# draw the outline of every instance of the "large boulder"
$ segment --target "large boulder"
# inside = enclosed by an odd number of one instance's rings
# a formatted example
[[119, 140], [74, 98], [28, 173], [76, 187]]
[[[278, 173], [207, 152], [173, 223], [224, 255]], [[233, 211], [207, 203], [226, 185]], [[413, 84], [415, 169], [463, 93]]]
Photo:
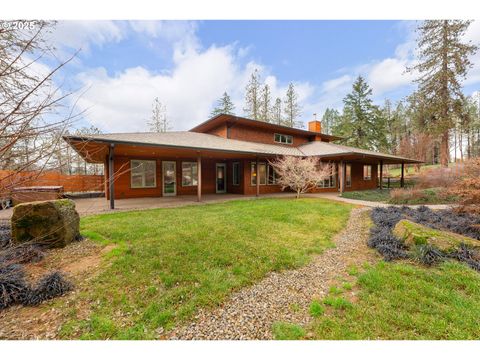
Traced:
[[72, 200], [66, 199], [43, 201], [19, 204], [13, 208], [13, 215], [11, 220], [12, 226], [12, 239], [14, 243], [21, 243], [30, 242], [51, 248], [56, 247], [63, 247], [75, 240], [79, 238], [79, 216], [75, 208], [75, 204]]
[[447, 231], [433, 229], [405, 219], [398, 222], [393, 230], [393, 234], [403, 240], [407, 246], [424, 245], [428, 244], [433, 245], [443, 251], [453, 250], [459, 247], [459, 245], [463, 243], [473, 247], [480, 247], [480, 241], [458, 234]]

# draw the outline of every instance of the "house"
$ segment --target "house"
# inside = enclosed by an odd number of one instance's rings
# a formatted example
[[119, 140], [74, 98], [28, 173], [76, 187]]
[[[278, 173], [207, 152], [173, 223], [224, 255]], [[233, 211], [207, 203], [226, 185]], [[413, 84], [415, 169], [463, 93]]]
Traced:
[[64, 136], [65, 140], [88, 162], [104, 164], [107, 188], [106, 193], [113, 209], [114, 199], [127, 198], [191, 195], [197, 194], [199, 202], [203, 193], [229, 193], [253, 195], [280, 192], [281, 188], [277, 185], [275, 169], [268, 162], [280, 156], [290, 155], [303, 157], [312, 156], [318, 157], [323, 161], [333, 163], [335, 171], [329, 178], [319, 183], [314, 192], [342, 191], [373, 189], [377, 187], [377, 169], [385, 164], [402, 164], [402, 185], [404, 164], [420, 162], [415, 160], [331, 143], [341, 138], [321, 133], [321, 121], [310, 121], [307, 131], [231, 115], [220, 114], [196, 126], [188, 131], [176, 131], [161, 133], [122, 133], [85, 136]]

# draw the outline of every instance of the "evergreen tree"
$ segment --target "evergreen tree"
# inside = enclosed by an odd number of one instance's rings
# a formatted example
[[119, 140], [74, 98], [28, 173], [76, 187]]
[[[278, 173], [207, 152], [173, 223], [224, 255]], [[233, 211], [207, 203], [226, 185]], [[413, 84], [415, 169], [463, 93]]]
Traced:
[[220, 114], [224, 114], [235, 115], [234, 111], [235, 107], [230, 97], [227, 92], [224, 92], [222, 96], [217, 102], [217, 103], [216, 107], [212, 110], [211, 115], [211, 117], [213, 117]]
[[442, 166], [447, 167], [449, 160], [449, 141], [450, 131], [453, 126], [453, 115], [455, 111], [455, 102], [462, 98], [461, 82], [466, 76], [468, 70], [471, 66], [469, 56], [475, 53], [477, 47], [469, 43], [462, 42], [462, 38], [471, 22], [459, 20], [429, 20], [422, 23], [418, 28], [419, 34], [418, 44], [419, 63], [410, 69], [418, 71], [419, 76], [416, 80], [419, 86], [418, 90], [426, 99], [430, 105], [431, 116], [426, 124], [426, 130], [441, 137], [440, 160]]
[[297, 120], [301, 113], [301, 107], [298, 103], [298, 94], [297, 94], [293, 83], [290, 83], [287, 90], [286, 95], [284, 102], [284, 112], [285, 114], [284, 125], [292, 127], [298, 127], [303, 128], [304, 124]]
[[251, 76], [249, 81], [246, 87], [245, 96], [245, 104], [244, 111], [246, 116], [255, 120], [259, 120], [260, 116], [260, 105], [261, 101], [260, 86], [259, 74], [257, 69], [255, 69]]
[[385, 142], [385, 137], [384, 122], [378, 107], [374, 105], [371, 98], [372, 94], [372, 90], [360, 75], [353, 85], [352, 92], [343, 99], [344, 105], [343, 113], [338, 124], [333, 129], [334, 133], [345, 138], [344, 143], [351, 146], [373, 150], [377, 150], [383, 146]]
[[282, 101], [280, 98], [276, 98], [274, 105], [272, 107], [272, 122], [278, 125], [282, 125], [283, 124], [282, 107]]
[[265, 122], [270, 122], [271, 112], [272, 112], [271, 105], [271, 93], [270, 88], [268, 84], [266, 84], [262, 87], [260, 99], [259, 120], [261, 120]]
[[340, 116], [341, 116], [338, 110], [334, 109], [327, 108], [324, 113], [321, 120], [322, 124], [322, 132], [326, 134], [332, 134], [332, 131], [337, 125], [340, 120]]
[[148, 122], [149, 130], [152, 132], [167, 132], [172, 128], [167, 116], [167, 110], [166, 106], [161, 103], [158, 98], [155, 98], [153, 105], [152, 113], [152, 117], [150, 122]]

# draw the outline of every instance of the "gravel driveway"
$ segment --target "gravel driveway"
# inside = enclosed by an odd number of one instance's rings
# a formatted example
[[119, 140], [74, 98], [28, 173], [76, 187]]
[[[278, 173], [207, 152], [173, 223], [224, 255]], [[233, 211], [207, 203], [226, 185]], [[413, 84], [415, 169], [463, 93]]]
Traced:
[[359, 265], [363, 264], [366, 260], [374, 258], [375, 254], [366, 245], [369, 229], [367, 208], [357, 208], [352, 210], [350, 218], [346, 227], [334, 240], [336, 247], [326, 250], [320, 255], [315, 256], [309, 265], [298, 269], [281, 272], [273, 272], [257, 284], [234, 293], [220, 308], [212, 309], [202, 309], [190, 324], [173, 330], [166, 338], [175, 339], [272, 339], [271, 329], [273, 323], [277, 321], [293, 322], [299, 324], [306, 324], [311, 320], [308, 310], [312, 299], [324, 297], [333, 282], [337, 279], [347, 276], [347, 267], [354, 264]]

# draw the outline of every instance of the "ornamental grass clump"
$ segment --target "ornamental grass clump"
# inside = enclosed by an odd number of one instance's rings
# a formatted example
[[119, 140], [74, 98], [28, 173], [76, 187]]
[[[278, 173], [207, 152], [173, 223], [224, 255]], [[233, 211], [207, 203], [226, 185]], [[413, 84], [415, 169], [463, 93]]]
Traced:
[[44, 301], [63, 295], [73, 289], [73, 284], [67, 280], [65, 278], [63, 274], [57, 271], [49, 274], [43, 277], [34, 288], [31, 289], [26, 300], [26, 305], [37, 305]]
[[434, 246], [429, 244], [424, 244], [422, 245], [417, 245], [414, 250], [413, 254], [413, 258], [418, 262], [424, 265], [428, 266], [432, 266], [439, 263], [445, 259], [445, 254], [441, 250]]
[[45, 255], [39, 246], [31, 244], [23, 244], [18, 246], [11, 246], [0, 251], [0, 310], [10, 306], [19, 304], [24, 305], [37, 305], [44, 301], [64, 294], [73, 289], [72, 283], [67, 280], [63, 274], [55, 272], [45, 275], [35, 286], [31, 286], [25, 279], [25, 273], [23, 264], [41, 261]]
[[25, 274], [21, 265], [12, 264], [4, 266], [0, 266], [0, 310], [15, 304], [24, 302], [28, 297], [30, 289], [25, 281]]

